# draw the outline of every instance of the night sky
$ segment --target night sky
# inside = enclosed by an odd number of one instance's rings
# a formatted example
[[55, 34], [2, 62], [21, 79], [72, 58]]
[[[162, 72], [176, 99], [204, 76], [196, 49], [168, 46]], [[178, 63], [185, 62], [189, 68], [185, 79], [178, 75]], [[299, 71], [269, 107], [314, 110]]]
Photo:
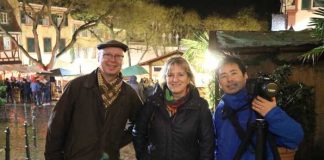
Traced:
[[184, 8], [186, 9], [184, 10], [195, 10], [203, 17], [205, 17], [209, 15], [217, 14], [226, 17], [230, 17], [243, 8], [249, 7], [250, 6], [254, 6], [256, 9], [256, 14], [258, 18], [268, 18], [273, 13], [279, 13], [280, 5], [280, 0], [160, 0], [160, 4], [167, 6], [180, 6]]

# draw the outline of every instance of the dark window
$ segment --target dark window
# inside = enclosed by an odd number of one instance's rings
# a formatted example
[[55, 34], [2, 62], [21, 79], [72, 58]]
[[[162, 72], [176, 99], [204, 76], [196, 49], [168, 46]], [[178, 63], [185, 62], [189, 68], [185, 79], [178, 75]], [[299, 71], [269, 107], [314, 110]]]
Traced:
[[158, 72], [161, 71], [161, 67], [154, 67], [153, 71], [154, 69], [154, 72]]
[[324, 0], [313, 0], [313, 7], [324, 7]]
[[0, 51], [3, 51], [4, 48], [3, 43], [3, 38], [4, 37], [0, 36]]
[[21, 16], [21, 23], [24, 23], [22, 24], [26, 23], [26, 19], [25, 14], [23, 11], [20, 11], [20, 16], [21, 14], [20, 18]]
[[60, 39], [59, 44], [59, 51], [62, 51], [65, 47], [66, 43], [65, 39]]
[[303, 10], [307, 10], [311, 8], [310, 4], [311, 6], [311, 0], [302, 0], [302, 4], [301, 9]]
[[52, 50], [51, 42], [51, 38], [44, 38], [44, 52], [51, 52]]
[[35, 43], [34, 38], [27, 38], [27, 48], [28, 52], [35, 52]]

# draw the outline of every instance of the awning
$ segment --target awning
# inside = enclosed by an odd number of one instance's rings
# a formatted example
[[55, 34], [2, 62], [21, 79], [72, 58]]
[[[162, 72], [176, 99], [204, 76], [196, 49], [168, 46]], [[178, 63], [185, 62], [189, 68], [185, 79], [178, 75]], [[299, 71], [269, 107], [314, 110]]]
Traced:
[[41, 75], [56, 76], [62, 76], [60, 77], [67, 76], [75, 76], [80, 74], [81, 73], [77, 73], [73, 71], [61, 68], [55, 68], [57, 69], [53, 69], [49, 71], [38, 72], [37, 74]]
[[263, 52], [263, 53], [267, 52], [288, 51], [306, 51], [311, 49], [323, 43], [320, 39], [312, 36], [311, 31], [307, 30], [305, 31], [301, 31], [297, 32], [291, 31], [262, 32], [250, 31], [209, 31], [209, 49], [213, 51], [218, 50], [222, 50], [242, 53]]
[[19, 64], [9, 64], [5, 65], [0, 65], [0, 71], [15, 71], [23, 73], [31, 73], [40, 72], [42, 71], [39, 67], [35, 66], [31, 66]]

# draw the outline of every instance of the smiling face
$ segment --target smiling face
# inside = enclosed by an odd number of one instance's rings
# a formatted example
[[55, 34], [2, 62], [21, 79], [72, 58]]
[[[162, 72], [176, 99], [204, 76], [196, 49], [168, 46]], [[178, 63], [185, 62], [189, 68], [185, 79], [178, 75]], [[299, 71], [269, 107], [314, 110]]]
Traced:
[[226, 64], [225, 64], [218, 69], [219, 85], [220, 88], [227, 94], [234, 94], [238, 92], [243, 88], [245, 87], [246, 81], [248, 77], [246, 72], [244, 73], [241, 71], [237, 63], [228, 63]]
[[109, 48], [104, 48], [100, 50], [99, 51], [99, 62], [100, 66], [99, 67], [103, 73], [104, 76], [106, 80], [112, 79], [116, 77], [120, 72], [122, 67], [124, 54], [123, 56], [123, 51], [121, 48], [113, 47], [107, 47]]
[[169, 88], [173, 95], [175, 99], [178, 99], [186, 95], [187, 88], [190, 82], [190, 79], [185, 69], [180, 65], [175, 63], [176, 64], [173, 64], [169, 65], [168, 70], [167, 68], [166, 81], [167, 87]]

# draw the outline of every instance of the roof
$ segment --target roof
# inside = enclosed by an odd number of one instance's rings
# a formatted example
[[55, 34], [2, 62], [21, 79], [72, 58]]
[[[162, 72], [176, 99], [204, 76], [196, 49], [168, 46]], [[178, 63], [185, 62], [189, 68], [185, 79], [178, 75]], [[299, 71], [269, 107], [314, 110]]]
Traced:
[[152, 64], [156, 62], [163, 61], [165, 59], [175, 55], [181, 55], [179, 56], [183, 55], [183, 52], [179, 51], [180, 50], [176, 50], [171, 52], [170, 52], [161, 56], [157, 57], [147, 61], [139, 63], [138, 65], [142, 66], [144, 65], [148, 65]]
[[237, 51], [241, 53], [256, 52], [270, 52], [280, 50], [289, 50], [287, 51], [297, 50], [299, 51], [311, 49], [324, 43], [318, 38], [311, 36], [311, 31], [307, 30], [305, 31], [301, 31], [297, 32], [293, 31], [287, 31], [265, 32], [238, 31], [213, 31], [209, 32], [209, 50], [218, 50]]
[[29, 66], [21, 64], [6, 64], [4, 65], [0, 65], [0, 71], [17, 71], [23, 73], [31, 73], [43, 71], [38, 67], [36, 66]]

